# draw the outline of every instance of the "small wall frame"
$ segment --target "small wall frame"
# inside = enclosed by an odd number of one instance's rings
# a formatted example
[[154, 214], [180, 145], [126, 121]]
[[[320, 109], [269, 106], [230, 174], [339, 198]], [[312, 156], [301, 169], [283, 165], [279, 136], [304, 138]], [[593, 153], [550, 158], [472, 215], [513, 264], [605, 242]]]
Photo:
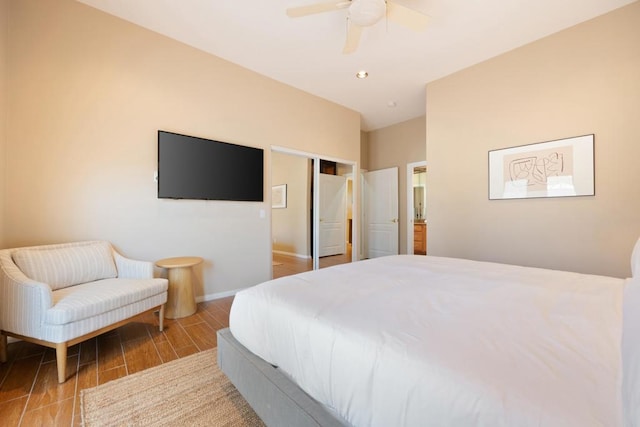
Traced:
[[281, 185], [276, 185], [272, 187], [272, 208], [276, 209], [277, 208], [287, 208], [287, 187], [286, 183]]
[[558, 197], [589, 196], [595, 195], [594, 172], [594, 134], [586, 135], [489, 151], [488, 156], [489, 180], [489, 200]]

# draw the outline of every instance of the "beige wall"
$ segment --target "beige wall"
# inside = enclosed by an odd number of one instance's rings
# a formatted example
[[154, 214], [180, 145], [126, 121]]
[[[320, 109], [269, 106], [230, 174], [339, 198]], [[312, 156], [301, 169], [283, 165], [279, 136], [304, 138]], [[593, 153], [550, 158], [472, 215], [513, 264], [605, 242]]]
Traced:
[[[197, 295], [221, 295], [271, 278], [270, 146], [275, 145], [357, 161], [360, 155], [360, 114], [297, 90], [74, 1], [23, 0], [10, 2], [7, 71], [8, 94], [7, 153], [6, 246], [13, 246], [98, 238], [110, 240], [129, 257], [152, 260], [170, 256], [199, 255], [206, 261], [198, 270]], [[153, 175], [157, 165], [157, 129], [265, 148], [265, 203], [158, 200]]]
[[[640, 124], [640, 2], [631, 5], [574, 27], [429, 84], [426, 91], [427, 157], [429, 168], [427, 176], [427, 196], [430, 254], [494, 261], [623, 277], [630, 275], [629, 258], [633, 244], [640, 234], [640, 171], [638, 167]], [[488, 201], [488, 150], [557, 139], [595, 133], [595, 197]]]
[[0, 0], [0, 247], [3, 247], [5, 239], [4, 226], [5, 201], [6, 163], [6, 98], [6, 52], [8, 25], [8, 0]]
[[369, 142], [369, 132], [361, 131], [361, 143], [360, 164], [360, 168], [368, 171]]
[[407, 203], [407, 196], [406, 169], [408, 163], [423, 161], [426, 159], [426, 152], [425, 115], [401, 123], [373, 131], [368, 133], [368, 153], [367, 164], [370, 171], [394, 167], [398, 167], [399, 199], [399, 249], [402, 254], [407, 253], [407, 215], [406, 211]]
[[310, 179], [312, 172], [309, 158], [288, 154], [272, 152], [272, 185], [287, 184], [287, 205], [285, 209], [272, 209], [272, 232], [273, 250], [279, 253], [294, 255], [302, 257], [310, 257]]

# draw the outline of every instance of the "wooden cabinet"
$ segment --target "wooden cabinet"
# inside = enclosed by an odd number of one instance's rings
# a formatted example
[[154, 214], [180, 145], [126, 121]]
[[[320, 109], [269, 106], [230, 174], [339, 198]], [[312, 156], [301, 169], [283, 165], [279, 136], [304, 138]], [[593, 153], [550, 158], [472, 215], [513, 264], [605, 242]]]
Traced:
[[426, 255], [427, 235], [427, 228], [426, 223], [414, 223], [414, 254], [421, 255]]

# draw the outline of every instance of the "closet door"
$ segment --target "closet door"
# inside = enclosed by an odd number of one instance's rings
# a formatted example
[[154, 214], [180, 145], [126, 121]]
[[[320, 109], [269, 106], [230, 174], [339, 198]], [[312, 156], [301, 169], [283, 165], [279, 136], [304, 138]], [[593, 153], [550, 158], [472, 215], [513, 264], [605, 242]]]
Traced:
[[367, 247], [365, 253], [366, 258], [372, 258], [390, 255], [395, 255], [399, 253], [398, 214], [398, 168], [390, 168], [364, 173], [365, 206], [363, 211], [365, 219], [365, 228]]
[[345, 239], [346, 231], [346, 185], [347, 181], [344, 176], [331, 175], [320, 173], [318, 190], [320, 194], [319, 203], [319, 257], [343, 254], [346, 252], [346, 243]]

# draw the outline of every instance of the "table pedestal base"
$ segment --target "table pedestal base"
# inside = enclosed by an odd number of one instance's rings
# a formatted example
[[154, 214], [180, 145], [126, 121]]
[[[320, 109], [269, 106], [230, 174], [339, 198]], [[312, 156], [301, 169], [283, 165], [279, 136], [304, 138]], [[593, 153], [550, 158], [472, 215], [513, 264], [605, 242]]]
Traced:
[[191, 277], [192, 272], [190, 267], [181, 267], [179, 268], [172, 268], [168, 270], [168, 278], [169, 282], [167, 302], [165, 308], [165, 318], [174, 319], [189, 316], [195, 313], [197, 309], [193, 289]]
[[197, 309], [192, 282], [192, 272], [191, 267], [202, 262], [202, 258], [198, 257], [179, 257], [175, 258], [166, 258], [155, 263], [160, 267], [168, 269], [168, 292], [167, 301], [165, 305], [165, 318], [174, 319], [186, 317], [195, 313]]

